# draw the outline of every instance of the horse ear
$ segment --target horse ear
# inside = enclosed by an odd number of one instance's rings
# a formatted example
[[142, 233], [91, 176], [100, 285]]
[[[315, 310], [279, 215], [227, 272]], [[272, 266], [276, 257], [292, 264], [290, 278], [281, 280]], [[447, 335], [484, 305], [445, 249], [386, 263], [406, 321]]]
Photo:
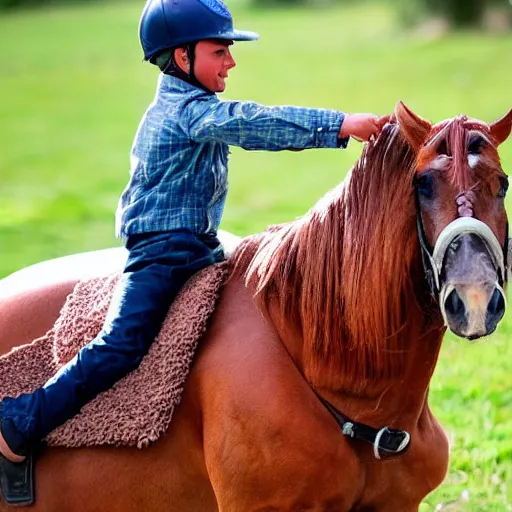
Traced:
[[432, 128], [432, 124], [414, 113], [400, 100], [395, 107], [395, 116], [399, 124], [400, 130], [414, 151], [417, 153], [427, 138]]
[[489, 127], [492, 136], [496, 141], [498, 145], [504, 142], [509, 136], [511, 132], [512, 128], [512, 108], [506, 115], [490, 124]]

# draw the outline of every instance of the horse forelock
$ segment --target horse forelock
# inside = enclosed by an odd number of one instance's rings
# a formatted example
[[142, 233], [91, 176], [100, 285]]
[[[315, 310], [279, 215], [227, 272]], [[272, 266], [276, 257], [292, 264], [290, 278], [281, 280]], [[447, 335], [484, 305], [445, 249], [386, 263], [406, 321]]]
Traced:
[[332, 377], [334, 385], [340, 384], [339, 378], [353, 382], [392, 376], [403, 366], [400, 354], [406, 350], [404, 342], [410, 329], [417, 329], [417, 322], [410, 316], [411, 304], [417, 304], [413, 271], [424, 281], [422, 268], [414, 266], [418, 259], [418, 245], [415, 224], [415, 209], [412, 182], [415, 165], [415, 156], [401, 135], [397, 126], [388, 124], [376, 141], [365, 145], [361, 156], [342, 183], [323, 197], [305, 216], [291, 223], [275, 227], [245, 240], [234, 255], [235, 273], [246, 276], [246, 281], [254, 286], [266, 309], [276, 300], [283, 318], [299, 327], [302, 333], [304, 362], [308, 379], [313, 382]]
[[[460, 114], [454, 118], [443, 121], [434, 126], [417, 158], [417, 169], [421, 170], [428, 167], [446, 172], [451, 183], [461, 192], [465, 192], [478, 185], [478, 181], [485, 181], [490, 172], [502, 173], [498, 152], [492, 141], [488, 125], [481, 121]], [[479, 136], [485, 143], [485, 147], [477, 154], [472, 154], [469, 147], [470, 137]], [[474, 171], [479, 162], [480, 172]]]

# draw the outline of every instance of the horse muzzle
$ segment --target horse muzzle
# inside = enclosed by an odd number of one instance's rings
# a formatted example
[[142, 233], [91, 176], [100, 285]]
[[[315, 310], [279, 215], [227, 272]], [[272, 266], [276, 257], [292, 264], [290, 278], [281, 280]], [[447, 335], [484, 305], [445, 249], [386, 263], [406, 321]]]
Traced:
[[433, 269], [435, 283], [439, 292], [439, 302], [442, 315], [447, 327], [457, 335], [472, 340], [491, 334], [503, 317], [506, 307], [506, 299], [503, 287], [507, 277], [508, 269], [512, 263], [512, 256], [505, 266], [504, 250], [492, 231], [486, 224], [471, 217], [461, 217], [449, 224], [440, 234], [434, 248], [431, 262]]

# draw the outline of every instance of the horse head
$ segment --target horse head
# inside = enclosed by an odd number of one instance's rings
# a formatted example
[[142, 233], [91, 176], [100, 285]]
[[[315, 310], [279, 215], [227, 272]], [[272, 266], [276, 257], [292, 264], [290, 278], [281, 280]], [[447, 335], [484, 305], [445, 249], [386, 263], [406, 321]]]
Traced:
[[455, 334], [472, 340], [492, 333], [504, 315], [506, 304], [504, 289], [507, 278], [508, 224], [504, 201], [508, 186], [507, 176], [502, 169], [497, 149], [509, 136], [512, 128], [512, 110], [502, 118], [490, 124], [461, 115], [434, 125], [414, 113], [399, 101], [394, 112], [401, 132], [416, 155], [414, 182], [418, 231], [425, 269], [433, 292], [437, 297], [445, 323]]

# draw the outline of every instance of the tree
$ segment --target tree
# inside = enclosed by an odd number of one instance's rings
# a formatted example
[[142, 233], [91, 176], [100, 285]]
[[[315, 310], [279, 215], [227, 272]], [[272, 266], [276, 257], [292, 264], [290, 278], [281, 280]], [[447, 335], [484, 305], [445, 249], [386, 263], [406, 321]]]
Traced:
[[429, 12], [441, 15], [447, 19], [454, 27], [473, 27], [481, 25], [482, 20], [488, 4], [487, 0], [421, 0]]

